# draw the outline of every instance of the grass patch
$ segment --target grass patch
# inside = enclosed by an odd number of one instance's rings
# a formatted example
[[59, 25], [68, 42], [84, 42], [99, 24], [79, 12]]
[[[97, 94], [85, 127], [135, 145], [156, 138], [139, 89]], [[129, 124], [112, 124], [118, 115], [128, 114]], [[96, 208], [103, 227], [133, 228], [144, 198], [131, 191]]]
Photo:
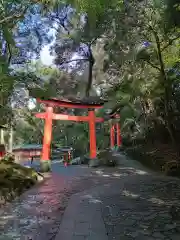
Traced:
[[7, 202], [11, 201], [16, 197], [20, 195], [26, 190], [33, 186], [37, 181], [37, 175], [36, 171], [30, 168], [27, 168], [13, 162], [9, 162], [4, 160], [0, 160], [0, 206], [1, 206]]

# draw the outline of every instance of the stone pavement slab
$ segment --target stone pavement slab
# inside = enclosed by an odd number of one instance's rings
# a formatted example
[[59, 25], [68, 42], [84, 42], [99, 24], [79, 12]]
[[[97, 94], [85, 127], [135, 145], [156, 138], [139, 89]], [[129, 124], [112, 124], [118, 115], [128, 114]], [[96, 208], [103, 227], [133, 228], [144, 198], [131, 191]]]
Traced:
[[55, 240], [65, 239], [68, 240], [82, 240], [80, 239], [87, 240], [108, 240], [108, 239], [104, 223], [102, 218], [101, 209], [101, 203], [98, 199], [94, 200], [88, 196], [83, 193], [81, 193], [73, 196], [69, 202], [68, 206], [64, 214], [62, 222], [60, 226], [59, 232], [56, 237]]

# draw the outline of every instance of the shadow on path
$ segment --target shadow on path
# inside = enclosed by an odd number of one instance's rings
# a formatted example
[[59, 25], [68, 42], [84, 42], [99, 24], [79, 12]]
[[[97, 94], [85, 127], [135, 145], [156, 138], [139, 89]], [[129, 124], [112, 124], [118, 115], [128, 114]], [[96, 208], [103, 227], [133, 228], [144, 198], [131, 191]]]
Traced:
[[[73, 203], [73, 199], [79, 199], [77, 203], [76, 215], [70, 216], [74, 219], [78, 218], [78, 212], [82, 214], [95, 211], [92, 209], [99, 209], [102, 215], [108, 239], [124, 239], [122, 240], [131, 239], [174, 239], [172, 240], [180, 239], [180, 225], [178, 213], [172, 213], [172, 205], [178, 207], [180, 202], [180, 180], [175, 178], [165, 177], [149, 172], [134, 161], [128, 160], [123, 156], [119, 154], [120, 166], [116, 168], [103, 168], [91, 169], [84, 166], [72, 166], [65, 168], [57, 162], [53, 162], [52, 168], [53, 172], [47, 180], [24, 194], [18, 199], [1, 211], [0, 220], [0, 239], [20, 239], [53, 240], [59, 232], [63, 217], [64, 212], [66, 212], [69, 200]], [[72, 240], [75, 240], [76, 233], [73, 233]], [[77, 211], [79, 206], [81, 211]], [[96, 214], [93, 218], [96, 219]]]

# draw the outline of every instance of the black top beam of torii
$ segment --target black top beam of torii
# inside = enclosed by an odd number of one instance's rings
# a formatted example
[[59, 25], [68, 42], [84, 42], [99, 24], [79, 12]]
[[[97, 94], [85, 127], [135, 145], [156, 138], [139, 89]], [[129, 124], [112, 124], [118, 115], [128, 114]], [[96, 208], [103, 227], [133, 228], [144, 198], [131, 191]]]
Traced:
[[[97, 106], [103, 106], [106, 102], [107, 104], [108, 100], [98, 96], [92, 96], [80, 98], [81, 97], [75, 97], [71, 95], [63, 96], [56, 98], [48, 96], [47, 95], [42, 93], [42, 96], [36, 96], [38, 95], [34, 94], [33, 89], [31, 89], [30, 94], [32, 97], [38, 99], [47, 101], [52, 102], [55, 104], [59, 102], [63, 102], [67, 104], [73, 104], [81, 106], [82, 105], [88, 106], [92, 105]], [[114, 108], [107, 113], [105, 114], [104, 119], [106, 121], [117, 118], [117, 115], [121, 106], [115, 106]]]

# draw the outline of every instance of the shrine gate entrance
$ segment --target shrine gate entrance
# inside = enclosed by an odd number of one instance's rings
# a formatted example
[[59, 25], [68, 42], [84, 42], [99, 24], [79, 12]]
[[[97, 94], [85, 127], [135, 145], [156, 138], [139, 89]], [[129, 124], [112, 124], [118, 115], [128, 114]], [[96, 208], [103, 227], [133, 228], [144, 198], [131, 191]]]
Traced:
[[[46, 108], [46, 112], [40, 113], [36, 113], [35, 116], [45, 120], [44, 131], [43, 145], [41, 157], [41, 169], [45, 172], [50, 170], [50, 158], [52, 134], [52, 126], [53, 120], [75, 121], [78, 122], [89, 122], [89, 128], [90, 150], [90, 160], [89, 165], [93, 167], [93, 166], [97, 166], [97, 162], [96, 155], [97, 155], [96, 148], [96, 123], [104, 123], [104, 118], [96, 117], [95, 110], [103, 108], [104, 101], [100, 100], [98, 102], [92, 101], [73, 100], [73, 101], [69, 100], [47, 99], [49, 100], [41, 99], [37, 99], [38, 102], [44, 104]], [[88, 111], [88, 116], [77, 116], [65, 114], [58, 114], [54, 113], [54, 107], [66, 108], [70, 108], [87, 109]], [[120, 128], [117, 122], [115, 126], [114, 123], [111, 128], [111, 147], [114, 147], [114, 142], [115, 134], [114, 130], [117, 129], [117, 143], [120, 147]], [[115, 118], [114, 117], [109, 118]]]

